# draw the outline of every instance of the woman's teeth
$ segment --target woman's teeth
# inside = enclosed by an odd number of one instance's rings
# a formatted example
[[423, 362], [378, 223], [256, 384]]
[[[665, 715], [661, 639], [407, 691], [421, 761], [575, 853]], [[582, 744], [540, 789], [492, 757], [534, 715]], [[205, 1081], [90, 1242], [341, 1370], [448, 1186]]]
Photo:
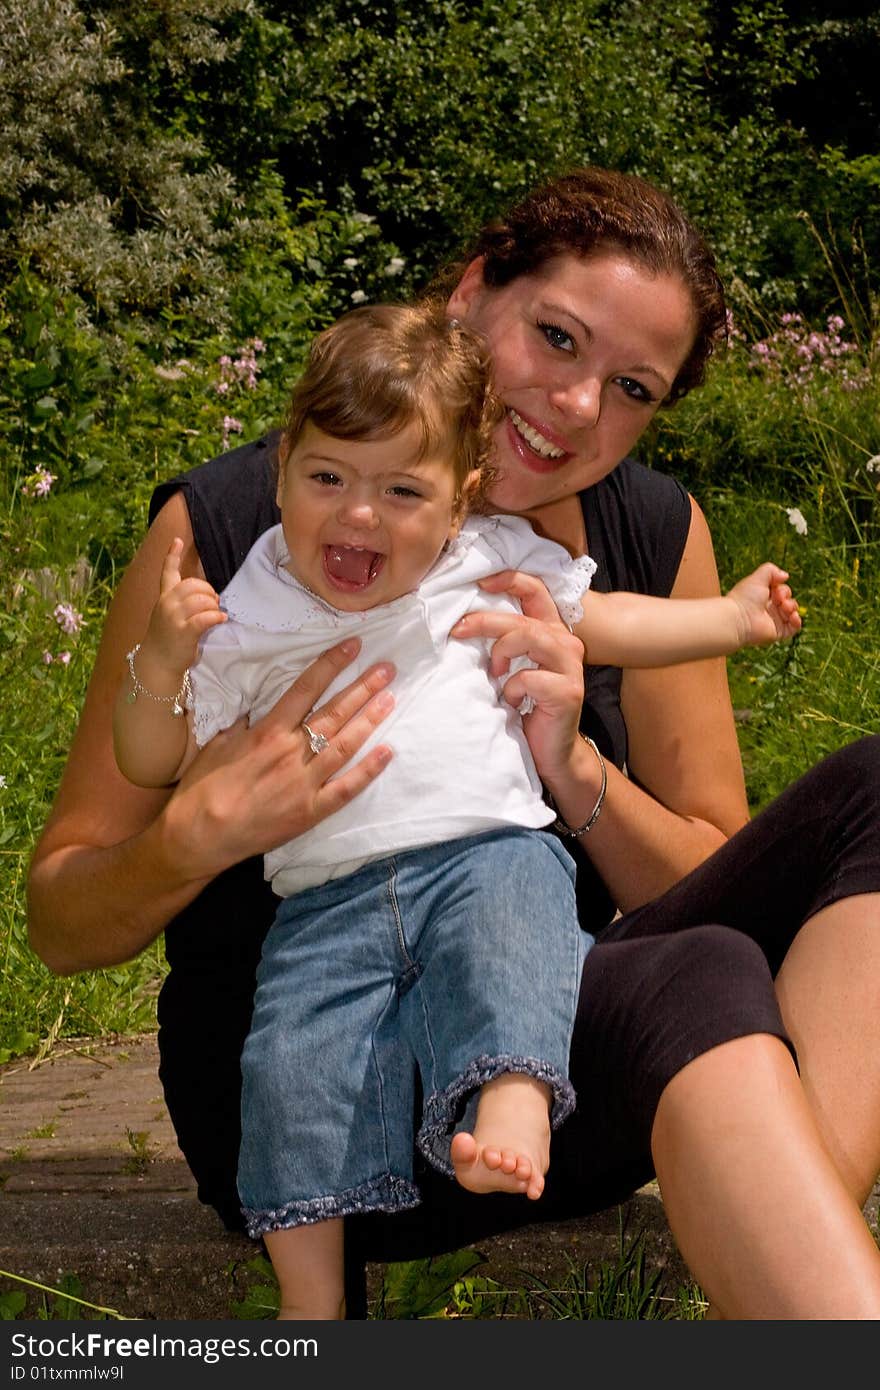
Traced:
[[554, 459], [564, 457], [565, 451], [553, 445], [533, 427], [523, 420], [513, 408], [508, 408], [508, 415], [518, 433], [522, 436], [532, 449], [542, 457]]

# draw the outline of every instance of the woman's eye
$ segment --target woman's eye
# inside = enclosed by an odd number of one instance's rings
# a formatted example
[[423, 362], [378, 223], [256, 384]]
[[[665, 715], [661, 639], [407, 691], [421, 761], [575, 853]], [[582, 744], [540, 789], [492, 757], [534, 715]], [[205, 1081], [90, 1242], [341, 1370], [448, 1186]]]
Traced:
[[539, 321], [538, 327], [549, 345], [553, 348], [569, 352], [574, 350], [574, 344], [570, 334], [558, 325], [544, 321]]
[[647, 404], [653, 404], [657, 398], [639, 381], [626, 376], [617, 378], [618, 383], [626, 395], [635, 400]]

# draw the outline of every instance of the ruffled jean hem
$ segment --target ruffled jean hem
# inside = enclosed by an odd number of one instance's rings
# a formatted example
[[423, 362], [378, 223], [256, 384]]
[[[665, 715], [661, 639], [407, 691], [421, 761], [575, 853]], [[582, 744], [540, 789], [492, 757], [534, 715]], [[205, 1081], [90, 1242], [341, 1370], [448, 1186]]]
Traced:
[[445, 1090], [433, 1092], [424, 1103], [423, 1120], [416, 1141], [420, 1151], [438, 1171], [450, 1177], [456, 1176], [449, 1157], [450, 1142], [456, 1127], [456, 1118], [461, 1102], [487, 1082], [499, 1075], [513, 1072], [527, 1075], [548, 1085], [552, 1093], [551, 1128], [557, 1129], [575, 1108], [576, 1099], [574, 1090], [568, 1079], [557, 1069], [539, 1059], [501, 1054], [493, 1057], [486, 1055], [478, 1057]]
[[371, 1211], [396, 1212], [419, 1205], [421, 1198], [417, 1187], [411, 1180], [388, 1174], [384, 1174], [356, 1187], [336, 1194], [292, 1201], [277, 1209], [258, 1209], [242, 1207], [247, 1233], [252, 1239], [259, 1239], [266, 1233]]

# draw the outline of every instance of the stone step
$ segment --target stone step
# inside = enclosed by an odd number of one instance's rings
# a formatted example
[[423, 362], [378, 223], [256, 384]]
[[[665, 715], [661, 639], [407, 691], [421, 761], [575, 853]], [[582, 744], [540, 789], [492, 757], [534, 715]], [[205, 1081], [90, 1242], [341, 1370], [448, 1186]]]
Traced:
[[[258, 1248], [245, 1237], [227, 1232], [213, 1212], [198, 1202], [194, 1182], [179, 1150], [162, 1095], [154, 1034], [108, 1040], [63, 1041], [44, 1060], [20, 1059], [0, 1067], [0, 1270], [56, 1289], [66, 1274], [77, 1277], [83, 1299], [129, 1317], [156, 1319], [224, 1318], [267, 1278], [257, 1264]], [[650, 1265], [669, 1270], [672, 1280], [687, 1280], [669, 1235], [657, 1192], [645, 1188], [622, 1213], [617, 1208], [592, 1219], [534, 1226], [480, 1242], [483, 1262], [474, 1272], [507, 1288], [520, 1286], [524, 1270], [553, 1287], [559, 1284], [571, 1267], [618, 1258], [621, 1221], [626, 1220], [630, 1231], [644, 1230]], [[369, 1265], [368, 1296], [375, 1302], [383, 1279], [383, 1266]], [[27, 1287], [0, 1274], [0, 1293]], [[39, 1293], [28, 1288], [29, 1312], [38, 1307]]]

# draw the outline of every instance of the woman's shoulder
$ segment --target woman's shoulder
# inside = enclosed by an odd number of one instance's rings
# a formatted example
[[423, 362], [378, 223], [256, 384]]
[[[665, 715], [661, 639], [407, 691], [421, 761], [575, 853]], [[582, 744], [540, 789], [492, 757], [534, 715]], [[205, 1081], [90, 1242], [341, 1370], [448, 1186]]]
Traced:
[[599, 565], [594, 587], [606, 589], [627, 589], [659, 596], [669, 596], [678, 572], [691, 523], [691, 502], [688, 492], [677, 479], [627, 457], [611, 473], [581, 495], [590, 552]]
[[195, 543], [207, 578], [219, 591], [226, 586], [259, 536], [279, 521], [279, 514], [275, 499], [275, 464], [279, 432], [274, 432], [163, 481], [155, 489], [150, 502], [149, 519], [151, 523], [167, 500], [178, 491], [182, 493], [190, 515]]

